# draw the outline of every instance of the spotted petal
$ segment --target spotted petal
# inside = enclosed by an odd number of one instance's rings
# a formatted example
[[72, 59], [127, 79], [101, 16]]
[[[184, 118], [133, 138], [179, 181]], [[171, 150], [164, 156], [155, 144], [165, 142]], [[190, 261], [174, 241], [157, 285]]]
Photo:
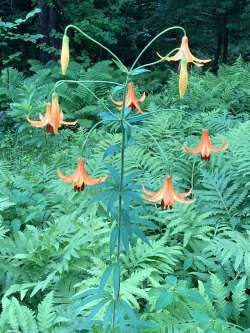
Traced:
[[190, 204], [194, 202], [196, 200], [194, 199], [187, 200], [181, 196], [183, 195], [181, 194], [180, 194], [174, 193], [174, 196], [175, 200], [181, 203]]

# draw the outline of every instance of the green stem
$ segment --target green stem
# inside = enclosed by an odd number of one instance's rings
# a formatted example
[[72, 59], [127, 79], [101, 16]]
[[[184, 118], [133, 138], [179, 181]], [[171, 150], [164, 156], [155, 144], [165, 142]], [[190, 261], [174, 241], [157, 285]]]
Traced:
[[[121, 233], [122, 219], [123, 194], [124, 172], [125, 150], [125, 132], [124, 123], [126, 122], [124, 117], [125, 115], [124, 110], [125, 112], [125, 106], [127, 87], [129, 79], [129, 75], [127, 75], [126, 80], [124, 87], [123, 97], [123, 101], [121, 113], [121, 128], [122, 132], [121, 151], [120, 178], [119, 189], [118, 210], [118, 240], [117, 249], [116, 262], [118, 265], [120, 260], [121, 246]], [[113, 311], [112, 322], [112, 331], [115, 332], [116, 310], [116, 304], [119, 299], [120, 293], [120, 275], [119, 278], [119, 285], [116, 299], [114, 301]]]
[[108, 48], [101, 43], [97, 41], [84, 32], [79, 28], [74, 25], [68, 25], [65, 30], [65, 34], [67, 34], [67, 33], [70, 28], [72, 28], [76, 30], [85, 37], [102, 48], [104, 49], [116, 59], [121, 65], [125, 67], [120, 59]]
[[130, 71], [132, 71], [136, 64], [139, 60], [143, 54], [149, 47], [150, 45], [151, 47], [151, 44], [161, 36], [167, 32], [175, 29], [179, 29], [182, 30], [183, 34], [186, 35], [186, 33], [185, 29], [179, 26], [174, 26], [169, 28], [168, 28], [164, 30], [154, 37], [144, 48], [140, 53], [136, 59], [131, 67]]
[[160, 63], [166, 60], [164, 59], [168, 57], [170, 56], [175, 52], [179, 50], [181, 48], [176, 48], [172, 50], [167, 54], [167, 55], [163, 57], [163, 59], [160, 59], [154, 62], [150, 63], [140, 66], [135, 69], [136, 70], [147, 67], [155, 65]]
[[82, 154], [81, 155], [83, 156], [83, 152], [86, 145], [90, 136], [95, 128], [99, 125], [105, 122], [106, 121], [108, 120], [103, 120], [98, 122], [90, 129], [90, 131], [88, 133], [84, 142], [82, 145], [81, 152]]
[[54, 87], [54, 89], [58, 87], [64, 83], [77, 83], [75, 84], [80, 83], [103, 83], [115, 85], [119, 86], [123, 86], [123, 84], [117, 83], [117, 82], [101, 80], [77, 80], [79, 81], [75, 80], [61, 80], [57, 81]]

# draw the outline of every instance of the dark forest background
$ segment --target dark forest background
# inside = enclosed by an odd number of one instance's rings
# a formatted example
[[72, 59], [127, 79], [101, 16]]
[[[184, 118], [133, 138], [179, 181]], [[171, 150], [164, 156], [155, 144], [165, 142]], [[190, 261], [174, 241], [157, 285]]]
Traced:
[[[212, 0], [208, 1], [200, 0], [193, 1], [185, 0], [157, 0], [153, 1], [115, 0], [46, 0], [1, 0], [0, 7], [0, 29], [1, 39], [0, 58], [1, 66], [12, 66], [23, 70], [28, 68], [27, 59], [37, 59], [44, 63], [58, 58], [63, 30], [67, 24], [73, 23], [108, 46], [123, 59], [126, 63], [130, 64], [138, 52], [152, 37], [165, 28], [174, 25], [180, 25], [186, 28], [190, 41], [191, 47], [199, 52], [200, 56], [209, 56], [213, 60], [211, 69], [216, 72], [221, 62], [231, 64], [240, 54], [245, 61], [250, 61], [250, 0]], [[87, 67], [94, 62], [105, 59], [106, 55], [100, 50], [94, 49], [92, 44], [84, 40], [76, 33], [71, 33], [71, 48], [74, 59]], [[146, 56], [151, 59], [155, 56], [155, 49], [166, 52], [180, 43], [175, 32], [162, 38]], [[35, 8], [40, 8], [40, 13], [32, 12]], [[30, 17], [25, 21], [26, 15], [31, 12]]]

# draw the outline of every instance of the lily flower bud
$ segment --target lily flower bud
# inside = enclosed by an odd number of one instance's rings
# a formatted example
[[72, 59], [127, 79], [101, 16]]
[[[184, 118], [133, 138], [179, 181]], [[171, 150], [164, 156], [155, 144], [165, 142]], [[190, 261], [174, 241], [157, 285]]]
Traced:
[[188, 82], [188, 75], [187, 64], [187, 60], [181, 60], [180, 65], [179, 82], [179, 92], [180, 98], [184, 98], [183, 97], [185, 94], [187, 88]]
[[70, 55], [69, 52], [69, 38], [66, 34], [65, 36], [64, 34], [62, 43], [61, 58], [61, 70], [63, 75], [65, 75], [69, 64]]

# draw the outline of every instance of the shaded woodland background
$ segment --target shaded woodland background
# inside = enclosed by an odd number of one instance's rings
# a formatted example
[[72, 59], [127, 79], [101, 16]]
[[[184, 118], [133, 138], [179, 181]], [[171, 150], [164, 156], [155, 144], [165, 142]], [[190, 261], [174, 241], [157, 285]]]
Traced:
[[[28, 69], [27, 59], [37, 59], [45, 63], [50, 60], [58, 59], [62, 33], [67, 24], [73, 23], [108, 46], [129, 64], [141, 48], [157, 33], [167, 27], [174, 25], [181, 25], [187, 29], [192, 48], [198, 51], [200, 55], [208, 56], [213, 59], [212, 70], [216, 72], [220, 63], [232, 63], [240, 54], [245, 61], [250, 61], [250, 0], [212, 0], [208, 1], [198, 0], [194, 1], [180, 0], [135, 1], [131, 0], [62, 0], [32, 0], [28, 1], [14, 0], [2, 0], [0, 4], [1, 66], [12, 66], [23, 70]], [[73, 56], [76, 61], [81, 62], [87, 67], [97, 61], [105, 59], [107, 55], [101, 50], [94, 49], [92, 44], [83, 40], [78, 34], [73, 33], [71, 47]], [[180, 42], [175, 32], [161, 39], [147, 55], [151, 60], [155, 55], [155, 48], [165, 53]], [[42, 11], [18, 26], [18, 38], [13, 37], [17, 32], [17, 28], [9, 28], [6, 24], [22, 17], [37, 7]], [[26, 35], [25, 39], [19, 35]], [[31, 35], [36, 37], [30, 40]]]

